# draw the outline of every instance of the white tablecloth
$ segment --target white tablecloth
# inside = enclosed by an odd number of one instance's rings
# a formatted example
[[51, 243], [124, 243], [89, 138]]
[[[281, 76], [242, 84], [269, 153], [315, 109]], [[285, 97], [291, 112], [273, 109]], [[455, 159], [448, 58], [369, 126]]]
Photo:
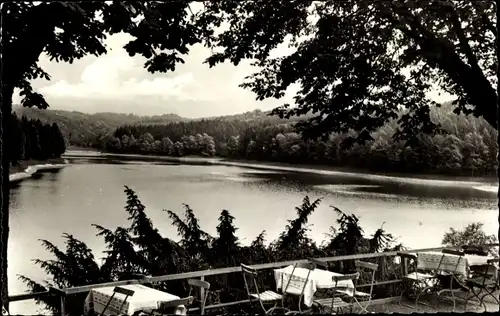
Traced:
[[[294, 272], [293, 270], [293, 264], [284, 268], [274, 270], [275, 278], [278, 290], [287, 285], [293, 271], [293, 276], [286, 291], [288, 294], [300, 295], [309, 270], [302, 268], [296, 268]], [[306, 306], [312, 306], [313, 300], [313, 296], [317, 289], [327, 289], [335, 287], [335, 283], [332, 279], [333, 276], [341, 276], [342, 274], [320, 269], [313, 269], [310, 274], [308, 281], [304, 290], [304, 295], [303, 299]], [[354, 289], [354, 283], [350, 280], [345, 281], [339, 281], [336, 288], [350, 289]]]
[[[418, 269], [427, 270], [435, 270], [440, 267], [440, 271], [450, 272], [454, 272], [457, 261], [460, 257], [456, 255], [446, 254], [440, 266], [438, 266], [444, 253], [438, 252], [422, 252], [417, 254], [417, 265]], [[469, 267], [472, 266], [486, 265], [488, 259], [494, 259], [490, 256], [482, 256], [470, 254], [471, 255], [467, 254], [461, 258], [456, 272], [462, 275], [467, 276]]]
[[[105, 315], [117, 315], [122, 314], [131, 315], [137, 311], [150, 308], [157, 309], [159, 301], [170, 301], [180, 299], [180, 297], [144, 286], [144, 285], [135, 284], [133, 285], [124, 285], [120, 287], [135, 291], [134, 296], [129, 296], [121, 311], [118, 311], [125, 297], [126, 296], [120, 293], [116, 293], [113, 299], [105, 311]], [[85, 306], [84, 311], [86, 315], [91, 308], [90, 303], [93, 303], [93, 308], [96, 313], [100, 314], [113, 294], [114, 286], [109, 287], [97, 288], [90, 291], [85, 301]], [[177, 315], [186, 315], [187, 311], [186, 306], [179, 306], [174, 313]]]

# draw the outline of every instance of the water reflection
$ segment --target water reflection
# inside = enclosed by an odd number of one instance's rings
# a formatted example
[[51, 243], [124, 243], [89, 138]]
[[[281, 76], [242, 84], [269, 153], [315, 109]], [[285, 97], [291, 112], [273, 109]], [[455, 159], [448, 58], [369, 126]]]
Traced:
[[414, 182], [416, 183], [399, 182], [396, 178], [392, 181], [380, 181], [377, 179], [361, 178], [344, 175], [326, 175], [310, 174], [302, 172], [250, 173], [242, 173], [242, 176], [252, 178], [265, 178], [264, 182], [281, 186], [286, 186], [292, 188], [299, 186], [313, 186], [328, 192], [336, 191], [339, 192], [368, 193], [379, 194], [382, 196], [394, 196], [436, 199], [444, 199], [468, 201], [485, 199], [490, 201], [498, 199], [496, 193], [483, 190], [479, 190], [471, 186], [464, 186], [459, 183], [450, 182], [445, 184], [437, 182], [433, 185], [426, 183]]

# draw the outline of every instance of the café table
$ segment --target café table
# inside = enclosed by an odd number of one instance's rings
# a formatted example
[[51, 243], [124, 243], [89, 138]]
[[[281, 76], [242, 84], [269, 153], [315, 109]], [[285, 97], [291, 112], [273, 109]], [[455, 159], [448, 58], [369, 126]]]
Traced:
[[[296, 295], [301, 295], [309, 270], [307, 269], [298, 267], [294, 270], [294, 265], [291, 265], [284, 268], [274, 270], [274, 272], [277, 288], [280, 289], [286, 285], [290, 279], [286, 293]], [[313, 303], [313, 296], [317, 289], [330, 289], [335, 287], [335, 283], [332, 279], [333, 276], [342, 276], [342, 274], [315, 268], [317, 269], [312, 270], [310, 274], [304, 289], [303, 299], [306, 306], [311, 307]], [[354, 289], [354, 283], [350, 280], [338, 282], [337, 287], [339, 289]]]
[[[119, 287], [135, 291], [132, 296], [127, 297], [126, 302], [122, 305], [122, 304], [126, 296], [120, 293], [116, 293], [105, 311], [104, 315], [131, 315], [139, 311], [146, 309], [157, 309], [159, 300], [166, 302], [180, 299], [180, 297], [175, 295], [138, 284], [133, 284], [131, 285], [124, 285]], [[113, 294], [115, 286], [108, 287], [105, 287], [92, 289], [87, 296], [85, 301], [84, 312], [87, 315], [91, 314], [92, 309], [95, 314], [101, 314], [104, 308]], [[173, 314], [178, 315], [187, 315], [187, 308], [184, 306], [178, 306]], [[122, 307], [120, 311], [119, 311], [121, 305]]]
[[[422, 252], [417, 254], [417, 265], [418, 269], [427, 270], [437, 270], [438, 266], [441, 272], [455, 273], [464, 276], [468, 276], [470, 267], [477, 266], [486, 265], [488, 260], [495, 258], [492, 256], [483, 256], [471, 254], [465, 254], [456, 267], [459, 256], [451, 254], [444, 254], [442, 252]], [[442, 262], [441, 260], [444, 255]]]

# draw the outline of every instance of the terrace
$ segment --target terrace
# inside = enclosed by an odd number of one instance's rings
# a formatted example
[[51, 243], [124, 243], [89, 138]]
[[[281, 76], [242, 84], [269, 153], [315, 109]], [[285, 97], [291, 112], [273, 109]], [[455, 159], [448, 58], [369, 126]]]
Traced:
[[[408, 273], [408, 262], [400, 256], [401, 252], [389, 252], [373, 253], [321, 258], [315, 259], [332, 265], [339, 264], [344, 264], [358, 260], [377, 263], [378, 267], [373, 285], [373, 298], [367, 308], [368, 312], [404, 313], [449, 312], [453, 311], [453, 305], [450, 301], [439, 299], [434, 295], [428, 295], [421, 300], [434, 307], [419, 304], [416, 309], [414, 303], [404, 298], [402, 304], [399, 303], [403, 282], [403, 276]], [[63, 289], [51, 288], [47, 291], [35, 293], [16, 295], [9, 297], [10, 302], [35, 299], [45, 296], [59, 297], [61, 316], [70, 315], [67, 311], [67, 300], [77, 294], [84, 295], [95, 289], [136, 284], [158, 284], [192, 279], [209, 280], [226, 275], [242, 278], [242, 271], [241, 266], [224, 268], [148, 277], [138, 279], [88, 285]], [[241, 308], [238, 312], [249, 311], [249, 298], [235, 301], [219, 302], [205, 305], [205, 314], [215, 314], [234, 313], [236, 308]], [[266, 277], [265, 289], [276, 290], [272, 270], [289, 266], [298, 263], [306, 263], [308, 260], [296, 260], [294, 261], [276, 262], [253, 265], [250, 266]], [[485, 300], [485, 305], [480, 305], [474, 301], [469, 301], [467, 311], [480, 312], [486, 311], [491, 312], [499, 310], [498, 303], [492, 300]], [[456, 295], [457, 299], [456, 312], [464, 311], [465, 292]], [[446, 248], [440, 247], [404, 251], [410, 253], [416, 254], [433, 251], [441, 251]], [[356, 285], [356, 291], [360, 289], [364, 291], [371, 286], [371, 282], [365, 283]], [[199, 314], [199, 308], [189, 308], [188, 313]], [[498, 243], [484, 246], [485, 247], [497, 247]], [[353, 312], [361, 312], [359, 306]], [[255, 311], [258, 312], [258, 304], [253, 303], [256, 307]], [[201, 290], [200, 294], [202, 298], [205, 292]], [[366, 306], [366, 303], [361, 302], [360, 306]], [[498, 288], [495, 295], [499, 295]], [[218, 289], [211, 289], [212, 292]]]

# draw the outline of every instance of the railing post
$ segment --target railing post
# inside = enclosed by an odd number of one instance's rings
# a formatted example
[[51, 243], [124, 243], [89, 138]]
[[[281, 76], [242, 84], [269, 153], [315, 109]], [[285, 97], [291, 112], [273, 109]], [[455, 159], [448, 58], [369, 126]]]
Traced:
[[[204, 299], [205, 291], [203, 287], [200, 287], [200, 298], [203, 303], [204, 301]], [[205, 280], [204, 276], [201, 276], [201, 281], [204, 281]]]
[[402, 258], [401, 262], [402, 272], [402, 276], [404, 276], [408, 275], [408, 260], [405, 256], [405, 258]]
[[66, 298], [64, 295], [60, 297], [61, 309], [61, 316], [65, 316], [66, 314]]
[[380, 258], [379, 256], [379, 268], [380, 280], [383, 281], [385, 280], [386, 276], [386, 258], [385, 256], [381, 256]]
[[53, 293], [58, 296], [60, 297], [60, 310], [61, 316], [65, 316], [66, 314], [66, 294], [65, 290], [53, 287], [50, 287], [49, 289], [49, 293]]

